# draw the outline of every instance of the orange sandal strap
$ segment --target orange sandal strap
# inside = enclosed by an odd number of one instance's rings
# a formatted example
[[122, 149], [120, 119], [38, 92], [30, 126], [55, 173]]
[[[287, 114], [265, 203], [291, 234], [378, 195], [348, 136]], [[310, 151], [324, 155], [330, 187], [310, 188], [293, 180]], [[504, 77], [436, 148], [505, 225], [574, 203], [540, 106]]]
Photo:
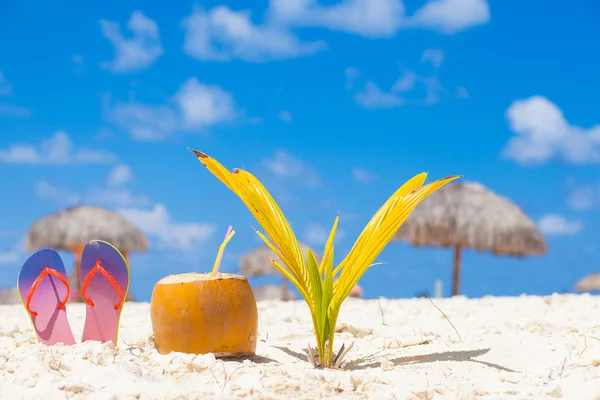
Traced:
[[34, 294], [44, 279], [48, 276], [52, 276], [56, 278], [63, 283], [67, 290], [66, 298], [57, 306], [57, 310], [64, 309], [69, 298], [70, 294], [70, 287], [68, 282], [64, 275], [53, 269], [47, 266], [46, 266], [38, 276], [31, 287], [28, 293], [26, 300], [25, 306], [28, 312], [33, 316], [37, 316], [39, 314], [35, 311], [31, 310], [30, 305]]
[[96, 264], [88, 274], [82, 286], [81, 295], [84, 300], [88, 305], [92, 307], [94, 306], [94, 302], [89, 298], [85, 294], [88, 286], [95, 274], [99, 272], [113, 287], [119, 295], [120, 299], [118, 303], [114, 307], [115, 311], [121, 307], [124, 300], [124, 294], [118, 283], [116, 281], [111, 274], [102, 267], [100, 258], [96, 263]]

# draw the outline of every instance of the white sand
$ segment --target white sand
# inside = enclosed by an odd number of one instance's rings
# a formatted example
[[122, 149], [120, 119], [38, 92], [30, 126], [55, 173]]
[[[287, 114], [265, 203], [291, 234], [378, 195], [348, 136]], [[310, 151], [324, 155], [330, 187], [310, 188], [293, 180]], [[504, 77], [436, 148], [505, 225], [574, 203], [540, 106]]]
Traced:
[[[348, 358], [352, 361], [346, 371], [316, 370], [304, 360], [307, 342], [314, 344], [307, 307], [301, 302], [263, 302], [259, 304], [259, 332], [258, 357], [253, 361], [218, 361], [211, 355], [198, 356], [175, 353], [163, 356], [157, 353], [149, 340], [151, 333], [148, 303], [126, 304], [121, 329], [121, 341], [118, 348], [94, 342], [69, 347], [59, 346], [46, 347], [37, 343], [24, 309], [20, 306], [0, 306], [0, 399], [199, 399], [222, 398], [283, 399], [295, 398], [308, 399], [342, 398], [347, 399], [525, 399], [529, 398], [600, 399], [600, 298], [592, 296], [555, 295], [547, 297], [489, 298], [470, 300], [461, 297], [435, 301], [454, 323], [462, 338], [462, 342], [448, 323], [427, 299], [381, 300], [385, 323], [377, 300], [348, 300], [342, 310], [339, 322], [357, 329], [359, 338], [348, 332], [338, 334], [336, 346], [354, 341], [355, 345]], [[83, 326], [84, 307], [78, 304], [69, 306], [69, 315], [77, 339]], [[426, 357], [394, 366], [405, 357], [416, 355]]]

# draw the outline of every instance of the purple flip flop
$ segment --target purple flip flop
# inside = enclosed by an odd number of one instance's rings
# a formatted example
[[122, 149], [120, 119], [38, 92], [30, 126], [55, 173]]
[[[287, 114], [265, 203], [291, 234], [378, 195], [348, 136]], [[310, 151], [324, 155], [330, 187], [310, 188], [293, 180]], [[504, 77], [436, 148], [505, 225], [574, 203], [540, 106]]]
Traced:
[[87, 305], [85, 323], [81, 342], [91, 340], [105, 342], [112, 341], [116, 346], [118, 339], [118, 331], [122, 309], [128, 292], [130, 279], [129, 269], [126, 260], [118, 250], [108, 242], [97, 240], [92, 240], [84, 247], [81, 259], [81, 296]]
[[67, 345], [76, 344], [66, 313], [66, 305], [70, 292], [66, 271], [60, 255], [54, 249], [42, 249], [30, 256], [23, 265], [19, 274], [17, 284], [21, 300], [28, 313], [38, 337], [39, 341], [47, 345], [53, 345], [59, 343]]

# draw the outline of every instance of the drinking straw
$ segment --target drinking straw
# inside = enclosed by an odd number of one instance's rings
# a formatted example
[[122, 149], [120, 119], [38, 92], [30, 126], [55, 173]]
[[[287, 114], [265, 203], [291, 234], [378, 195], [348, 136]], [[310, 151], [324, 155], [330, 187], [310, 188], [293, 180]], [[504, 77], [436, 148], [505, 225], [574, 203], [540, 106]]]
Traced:
[[236, 232], [232, 230], [232, 226], [230, 225], [225, 236], [224, 240], [219, 249], [219, 251], [213, 267], [212, 274], [213, 278], [218, 272], [218, 269], [220, 265], [225, 246], [226, 246], [229, 241], [233, 236]]

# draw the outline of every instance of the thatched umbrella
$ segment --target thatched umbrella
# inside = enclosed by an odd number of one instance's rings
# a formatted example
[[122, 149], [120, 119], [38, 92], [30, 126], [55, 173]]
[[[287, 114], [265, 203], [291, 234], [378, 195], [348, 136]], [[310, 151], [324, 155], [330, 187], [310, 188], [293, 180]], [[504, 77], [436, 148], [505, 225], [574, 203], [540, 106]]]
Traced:
[[282, 297], [281, 288], [276, 285], [266, 284], [253, 289], [254, 295], [256, 301], [273, 300], [282, 300], [286, 301], [291, 300], [295, 300], [296, 296], [291, 292], [287, 292], [284, 297]]
[[589, 291], [593, 291], [600, 290], [600, 274], [592, 274], [594, 275], [589, 275], [580, 280], [575, 286], [575, 290], [580, 292]]
[[[247, 276], [279, 275], [282, 277], [281, 294], [281, 299], [288, 299], [289, 295], [287, 287], [288, 280], [271, 263], [267, 258], [272, 259], [281, 264], [282, 262], [269, 247], [265, 245], [257, 249], [251, 251], [243, 256], [240, 261], [240, 269], [243, 274]], [[302, 253], [306, 259], [308, 246], [304, 243], [300, 243], [300, 248]], [[320, 262], [320, 256], [316, 253], [317, 262]]]
[[4, 305], [21, 304], [21, 298], [18, 291], [17, 287], [8, 287], [6, 288], [0, 289], [0, 305]]
[[[277, 275], [281, 274], [271, 263], [267, 258], [272, 259], [281, 264], [282, 262], [269, 247], [265, 245], [249, 252], [242, 257], [240, 263], [240, 268], [243, 274], [247, 276]], [[307, 258], [307, 249], [310, 247], [303, 243], [300, 243], [300, 248], [303, 255]], [[320, 262], [320, 256], [316, 253], [315, 256], [318, 262]]]
[[[78, 296], [81, 290], [80, 279], [80, 266], [81, 254], [85, 245], [91, 240], [103, 240], [112, 244], [121, 251], [127, 260], [129, 252], [145, 252], [148, 248], [148, 242], [140, 230], [115, 212], [100, 207], [80, 205], [62, 210], [36, 221], [28, 232], [25, 243], [26, 250], [32, 252], [42, 248], [52, 248], [56, 250], [66, 250], [72, 252], [75, 258], [75, 275], [70, 277], [71, 282], [74, 281]], [[133, 299], [129, 295], [128, 300]]]
[[[271, 263], [267, 258], [273, 259], [281, 264], [282, 262], [268, 246], [263, 246], [244, 255], [241, 260], [240, 265], [240, 269], [243, 274], [247, 276], [282, 275], [281, 298], [285, 300], [289, 299], [290, 294], [287, 289], [287, 285], [288, 281], [286, 277], [281, 274]], [[357, 285], [351, 290], [350, 297], [362, 297], [363, 292], [361, 286]], [[306, 260], [308, 247], [305, 243], [300, 243], [300, 249]], [[315, 254], [315, 257], [318, 263], [322, 260], [319, 254]]]
[[470, 182], [451, 183], [441, 188], [420, 203], [392, 239], [406, 241], [418, 247], [436, 246], [454, 249], [453, 288], [453, 295], [459, 294], [461, 250], [465, 248], [491, 252], [496, 255], [525, 256], [540, 255], [548, 252], [544, 237], [535, 224], [521, 209], [509, 200], [494, 193], [479, 183]]

